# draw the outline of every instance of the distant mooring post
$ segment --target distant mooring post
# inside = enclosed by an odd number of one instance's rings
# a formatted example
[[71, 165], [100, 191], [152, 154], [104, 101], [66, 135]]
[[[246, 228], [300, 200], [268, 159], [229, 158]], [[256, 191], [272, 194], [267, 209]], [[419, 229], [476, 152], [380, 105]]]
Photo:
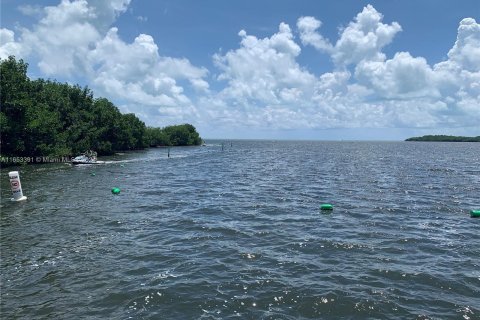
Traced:
[[168, 148], [167, 152], [169, 153], [167, 155], [169, 159], [170, 157], [170, 148]]
[[224, 143], [222, 143], [221, 147], [222, 145], [222, 151], [224, 151]]
[[19, 173], [18, 171], [11, 171], [13, 172], [9, 172], [9, 176], [11, 188], [13, 196], [14, 197], [10, 199], [13, 201], [20, 201], [28, 199], [26, 198], [28, 197], [24, 196], [22, 191]]

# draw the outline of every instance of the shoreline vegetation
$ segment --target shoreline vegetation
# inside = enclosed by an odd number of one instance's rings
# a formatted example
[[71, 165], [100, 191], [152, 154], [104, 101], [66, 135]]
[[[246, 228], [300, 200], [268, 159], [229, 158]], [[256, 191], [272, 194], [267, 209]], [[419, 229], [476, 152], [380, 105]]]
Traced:
[[122, 114], [116, 106], [106, 98], [94, 98], [93, 92], [88, 88], [44, 79], [30, 80], [27, 75], [28, 64], [21, 59], [17, 61], [13, 55], [5, 59], [0, 59], [0, 134], [0, 157], [70, 157], [89, 150], [95, 150], [100, 156], [111, 155], [117, 152], [163, 146], [182, 146], [201, 145], [203, 141], [193, 125], [189, 124], [174, 125], [161, 128], [148, 127], [132, 113]]
[[425, 136], [417, 137], [412, 137], [405, 140], [406, 141], [411, 141], [430, 142], [480, 142], [480, 136], [474, 137], [455, 136], [443, 135], [423, 135]]

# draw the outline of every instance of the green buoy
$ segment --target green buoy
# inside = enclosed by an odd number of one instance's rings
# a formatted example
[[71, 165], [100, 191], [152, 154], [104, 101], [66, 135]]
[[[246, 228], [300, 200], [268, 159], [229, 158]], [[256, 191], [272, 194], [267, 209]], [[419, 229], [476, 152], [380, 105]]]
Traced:
[[333, 210], [333, 205], [331, 204], [321, 204], [320, 209], [323, 210]]
[[114, 189], [113, 187], [111, 191], [112, 193], [113, 194], [119, 194], [120, 192], [120, 188], [116, 187], [114, 187]]
[[471, 210], [471, 211], [470, 213], [472, 218], [475, 217], [480, 217], [480, 210]]
[[95, 176], [96, 175], [93, 171], [93, 173], [91, 173], [91, 176]]

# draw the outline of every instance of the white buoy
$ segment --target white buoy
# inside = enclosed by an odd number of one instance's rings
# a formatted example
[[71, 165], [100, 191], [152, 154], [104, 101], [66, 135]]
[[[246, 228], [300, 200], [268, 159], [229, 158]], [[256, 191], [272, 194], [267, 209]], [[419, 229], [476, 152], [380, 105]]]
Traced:
[[28, 199], [26, 198], [28, 197], [24, 196], [22, 190], [20, 180], [19, 172], [17, 171], [11, 171], [13, 172], [9, 172], [9, 178], [13, 196], [12, 201], [20, 201]]

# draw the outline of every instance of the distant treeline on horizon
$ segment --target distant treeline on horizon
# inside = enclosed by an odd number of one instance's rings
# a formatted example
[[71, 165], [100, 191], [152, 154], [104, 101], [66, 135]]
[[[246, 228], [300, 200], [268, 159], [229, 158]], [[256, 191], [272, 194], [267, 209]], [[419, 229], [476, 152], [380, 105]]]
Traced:
[[122, 114], [116, 106], [106, 98], [93, 98], [93, 93], [88, 87], [82, 88], [78, 85], [73, 85], [42, 79], [30, 80], [27, 75], [28, 64], [11, 56], [6, 59], [0, 59], [0, 95], [1, 107], [0, 112], [1, 156], [72, 156], [90, 150], [95, 150], [100, 155], [110, 155], [117, 151], [133, 150], [156, 146], [200, 145], [202, 141], [194, 126], [187, 124], [168, 126], [164, 128], [154, 128], [148, 127], [132, 113]]
[[449, 142], [480, 142], [480, 136], [474, 137], [455, 136], [443, 135], [425, 135], [421, 137], [414, 137], [406, 139], [405, 141], [418, 141]]

